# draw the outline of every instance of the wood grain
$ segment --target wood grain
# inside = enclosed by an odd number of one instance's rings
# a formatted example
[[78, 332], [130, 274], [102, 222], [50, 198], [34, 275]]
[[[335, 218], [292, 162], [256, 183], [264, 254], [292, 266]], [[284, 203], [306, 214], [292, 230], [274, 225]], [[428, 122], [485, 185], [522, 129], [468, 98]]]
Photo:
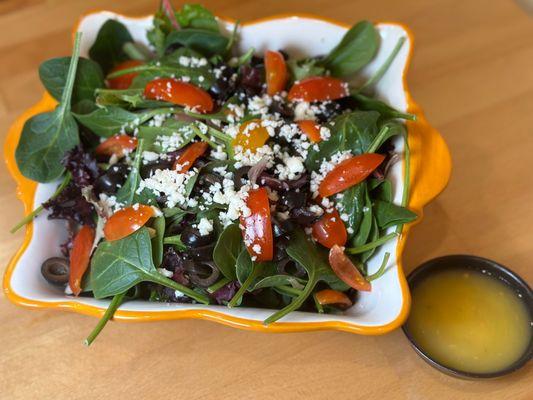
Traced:
[[[533, 397], [532, 364], [512, 376], [488, 382], [461, 381], [444, 376], [426, 365], [411, 349], [400, 330], [382, 337], [362, 337], [345, 333], [326, 332], [272, 335], [240, 331], [202, 321], [179, 321], [141, 324], [111, 323], [91, 349], [84, 348], [81, 341], [97, 321], [93, 318], [56, 311], [32, 311], [16, 307], [0, 296], [0, 399], [170, 398], [181, 399], [247, 398], [260, 399], [529, 399]], [[530, 174], [533, 144], [533, 21], [512, 1], [455, 0], [405, 1], [322, 0], [214, 1], [202, 2], [216, 13], [246, 20], [284, 12], [310, 12], [351, 23], [360, 19], [401, 21], [409, 25], [416, 35], [415, 54], [408, 81], [415, 99], [423, 106], [430, 121], [441, 131], [450, 147], [455, 166], [448, 190], [425, 210], [425, 220], [413, 230], [404, 257], [408, 271], [428, 258], [451, 253], [472, 253], [492, 258], [511, 267], [532, 283], [533, 181]], [[19, 113], [38, 100], [42, 92], [36, 71], [40, 62], [50, 57], [69, 54], [71, 26], [82, 12], [104, 8], [137, 15], [153, 11], [157, 1], [3, 0], [0, 4], [0, 54], [0, 133], [3, 139], [8, 126]], [[15, 187], [4, 166], [0, 172], [1, 231], [0, 258], [1, 270], [21, 242], [22, 234], [10, 235], [7, 230], [22, 216], [22, 208], [15, 196]]]

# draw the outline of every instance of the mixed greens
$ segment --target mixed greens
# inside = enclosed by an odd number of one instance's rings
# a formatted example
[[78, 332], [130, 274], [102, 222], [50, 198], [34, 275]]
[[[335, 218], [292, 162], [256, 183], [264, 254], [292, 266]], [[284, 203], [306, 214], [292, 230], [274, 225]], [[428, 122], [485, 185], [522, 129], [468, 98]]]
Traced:
[[53, 284], [64, 286], [69, 295], [112, 299], [110, 306], [86, 342], [91, 343], [122, 302], [137, 299], [153, 301], [248, 306], [278, 309], [263, 322], [269, 325], [295, 310], [339, 313], [355, 303], [358, 291], [371, 291], [371, 281], [383, 274], [390, 254], [386, 254], [378, 271], [370, 276], [366, 266], [378, 247], [400, 234], [401, 226], [417, 217], [406, 208], [409, 176], [406, 170], [402, 205], [394, 204], [392, 183], [387, 177], [389, 169], [399, 158], [393, 137], [403, 137], [406, 167], [409, 155], [403, 119], [414, 119], [371, 96], [373, 88], [392, 62], [404, 42], [402, 38], [379, 71], [360, 87], [350, 87], [347, 82], [374, 58], [379, 46], [379, 35], [372, 23], [364, 21], [354, 25], [328, 55], [295, 60], [281, 49], [271, 49], [259, 55], [253, 49], [237, 55], [234, 47], [239, 38], [238, 23], [230, 36], [225, 36], [213, 14], [199, 5], [187, 5], [175, 12], [168, 1], [162, 1], [147, 35], [149, 46], [134, 41], [126, 26], [112, 18], [102, 25], [87, 59], [79, 56], [81, 33], [77, 33], [72, 56], [48, 60], [39, 67], [40, 78], [48, 93], [59, 102], [54, 111], [37, 115], [26, 121], [15, 155], [21, 174], [39, 183], [61, 182], [53, 196], [15, 227], [14, 231], [47, 209], [49, 218], [65, 220], [70, 239], [60, 247], [64, 256], [43, 261], [42, 275]]

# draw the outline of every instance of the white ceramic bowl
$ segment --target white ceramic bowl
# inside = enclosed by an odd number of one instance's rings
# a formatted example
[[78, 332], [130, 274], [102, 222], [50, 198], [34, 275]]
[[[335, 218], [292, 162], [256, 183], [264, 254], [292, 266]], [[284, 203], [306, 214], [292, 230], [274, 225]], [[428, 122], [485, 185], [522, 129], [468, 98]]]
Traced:
[[[116, 318], [136, 320], [194, 318], [210, 319], [242, 328], [282, 332], [321, 329], [337, 329], [366, 334], [384, 333], [402, 324], [406, 317], [410, 306], [409, 294], [399, 259], [408, 228], [406, 227], [400, 239], [392, 241], [381, 247], [369, 263], [369, 273], [377, 270], [385, 252], [391, 253], [387, 272], [374, 282], [371, 293], [362, 293], [358, 302], [343, 315], [327, 315], [305, 312], [294, 312], [273, 325], [263, 326], [262, 321], [272, 314], [272, 310], [252, 308], [234, 308], [212, 305], [171, 304], [143, 301], [126, 302], [116, 314]], [[400, 37], [404, 36], [407, 40], [388, 71], [376, 87], [376, 96], [399, 110], [418, 114], [418, 122], [408, 124], [412, 154], [411, 166], [412, 196], [409, 205], [414, 210], [420, 212], [423, 205], [443, 189], [449, 177], [449, 157], [446, 146], [436, 131], [429, 127], [415, 104], [411, 102], [405, 85], [404, 76], [409, 61], [413, 37], [402, 25], [390, 23], [378, 23], [381, 44], [377, 56], [361, 73], [360, 77], [367, 77], [381, 65]], [[41, 276], [40, 267], [43, 260], [60, 254], [58, 245], [65, 240], [65, 228], [62, 222], [48, 220], [43, 214], [28, 228], [25, 242], [9, 266], [3, 283], [9, 299], [19, 304], [37, 307], [60, 307], [88, 314], [100, 315], [107, 306], [108, 301], [68, 296], [47, 284]], [[307, 16], [282, 16], [244, 24], [240, 29], [239, 52], [254, 47], [259, 54], [268, 49], [283, 49], [293, 56], [299, 57], [325, 54], [339, 42], [348, 27], [341, 24]], [[28, 209], [36, 207], [53, 193], [55, 185], [31, 183], [20, 176], [12, 158], [23, 121], [31, 115], [53, 106], [48, 97], [28, 112], [13, 126], [6, 144], [6, 156], [10, 170], [19, 183], [19, 189]], [[81, 17], [77, 30], [83, 32], [81, 51], [82, 57], [87, 55], [101, 25], [110, 17], [125, 24], [138, 42], [146, 42], [146, 31], [151, 25], [151, 17], [131, 18], [108, 12], [98, 12]], [[404, 163], [396, 163], [388, 176], [393, 181], [394, 201], [399, 204], [401, 198]], [[230, 33], [233, 26], [232, 21], [221, 21], [221, 26]], [[397, 140], [395, 146], [400, 153], [403, 149], [403, 141]], [[431, 160], [427, 153], [433, 153]], [[35, 196], [31, 193], [36, 187]]]

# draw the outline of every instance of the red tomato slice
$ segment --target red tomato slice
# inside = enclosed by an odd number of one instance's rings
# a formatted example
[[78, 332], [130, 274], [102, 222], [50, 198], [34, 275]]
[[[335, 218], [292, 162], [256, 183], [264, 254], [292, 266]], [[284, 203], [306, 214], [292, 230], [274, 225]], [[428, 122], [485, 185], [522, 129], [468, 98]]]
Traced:
[[187, 172], [193, 165], [198, 158], [203, 155], [209, 146], [207, 142], [194, 142], [189, 144], [176, 160], [174, 164], [173, 169], [183, 173]]
[[209, 112], [213, 110], [214, 104], [210, 95], [205, 91], [192, 84], [180, 81], [174, 78], [160, 78], [152, 81], [147, 84], [144, 91], [144, 96], [148, 99], [165, 101], [182, 106], [187, 106], [201, 113]]
[[81, 283], [83, 276], [89, 265], [90, 257], [95, 236], [95, 230], [91, 227], [86, 225], [81, 227], [81, 228], [76, 235], [73, 241], [73, 246], [70, 255], [70, 266], [69, 285], [74, 295], [77, 296], [82, 292]]
[[345, 226], [337, 210], [333, 210], [332, 212], [326, 213], [316, 222], [312, 225], [312, 235], [315, 240], [326, 248], [331, 248], [335, 245], [343, 246], [346, 242], [348, 237]]
[[288, 77], [287, 70], [284, 58], [280, 52], [267, 50], [264, 55], [266, 76], [267, 92], [268, 96], [273, 96], [279, 92], [283, 91], [287, 82]]
[[346, 189], [361, 182], [369, 176], [384, 160], [385, 156], [375, 153], [366, 153], [361, 155], [352, 157], [343, 161], [336, 166], [333, 170], [328, 173], [319, 185], [319, 194], [323, 197], [328, 197], [334, 194], [341, 192]]
[[270, 211], [270, 206], [266, 187], [249, 191], [246, 202], [247, 206], [250, 210], [251, 214], [246, 217], [241, 216], [240, 223], [245, 244], [250, 254], [256, 257], [256, 261], [262, 262], [272, 260], [273, 256], [273, 238]]
[[154, 214], [152, 207], [142, 204], [138, 205], [127, 207], [120, 210], [113, 214], [107, 221], [104, 227], [104, 235], [107, 241], [119, 240], [133, 233], [146, 224], [146, 223]]
[[107, 156], [115, 155], [119, 158], [132, 151], [136, 149], [138, 141], [137, 138], [126, 135], [116, 135], [107, 139], [96, 147], [95, 153], [99, 155], [109, 155]]
[[308, 77], [294, 84], [291, 88], [288, 94], [288, 99], [292, 101], [298, 100], [308, 102], [335, 100], [349, 95], [347, 84], [339, 79], [331, 77]]
[[344, 309], [352, 306], [352, 303], [348, 296], [342, 292], [330, 289], [325, 289], [314, 294], [319, 304], [324, 305], [337, 305]]
[[320, 131], [320, 127], [315, 121], [311, 120], [299, 120], [301, 121], [297, 121], [297, 123], [299, 127], [308, 137], [313, 143], [317, 143], [321, 141]]
[[354, 289], [361, 291], [371, 291], [371, 283], [366, 280], [360, 272], [358, 268], [354, 265], [348, 256], [346, 256], [342, 248], [336, 245], [331, 248], [329, 255], [329, 262], [332, 269], [339, 279]]
[[[139, 73], [135, 72], [132, 72], [113, 78], [107, 80], [108, 87], [112, 89], [127, 89], [130, 87], [133, 80]], [[127, 69], [133, 68], [145, 64], [141, 61], [137, 60], [128, 60], [119, 64], [112, 69], [111, 68], [110, 74], [116, 72]]]

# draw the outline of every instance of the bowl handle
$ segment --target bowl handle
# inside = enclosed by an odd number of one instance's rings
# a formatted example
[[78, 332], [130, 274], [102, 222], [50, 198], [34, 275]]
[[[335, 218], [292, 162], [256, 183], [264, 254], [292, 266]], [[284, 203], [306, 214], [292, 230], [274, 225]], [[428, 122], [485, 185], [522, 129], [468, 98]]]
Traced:
[[421, 216], [424, 206], [442, 192], [447, 185], [449, 181], [451, 173], [451, 157], [448, 147], [440, 133], [428, 123], [420, 107], [410, 98], [409, 103], [408, 111], [417, 117], [417, 121], [408, 121], [407, 124], [409, 145], [411, 152], [411, 171], [410, 175], [411, 179], [410, 185], [411, 191], [409, 201], [409, 208], [416, 212]]

